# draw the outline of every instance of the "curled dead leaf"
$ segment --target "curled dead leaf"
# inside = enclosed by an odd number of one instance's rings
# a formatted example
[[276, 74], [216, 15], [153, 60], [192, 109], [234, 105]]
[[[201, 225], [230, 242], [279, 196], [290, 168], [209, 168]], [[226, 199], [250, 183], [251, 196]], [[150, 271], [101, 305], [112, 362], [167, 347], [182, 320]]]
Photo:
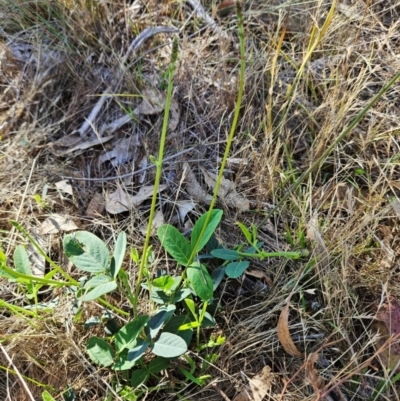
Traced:
[[63, 192], [72, 196], [73, 194], [73, 190], [71, 185], [67, 180], [63, 180], [55, 183], [56, 188], [62, 192]]
[[60, 232], [68, 232], [79, 229], [78, 227], [74, 222], [69, 216], [65, 216], [58, 214], [53, 214], [46, 218], [41, 225], [39, 231], [40, 235], [52, 234], [56, 234]]
[[289, 330], [288, 321], [289, 317], [290, 297], [287, 302], [280, 315], [279, 321], [277, 326], [278, 338], [283, 348], [286, 352], [292, 356], [302, 357], [303, 355], [297, 348], [292, 339]]
[[[138, 193], [134, 196], [130, 195], [123, 190], [120, 185], [118, 185], [116, 191], [108, 195], [108, 199], [106, 203], [106, 209], [108, 213], [115, 214], [126, 212], [139, 205], [143, 202], [148, 199], [152, 196], [154, 190], [154, 186], [147, 186], [141, 187]], [[157, 191], [161, 192], [166, 189], [166, 185], [160, 185]]]
[[97, 217], [102, 214], [105, 208], [105, 203], [103, 195], [99, 193], [96, 193], [91, 200], [89, 204], [85, 213], [86, 216], [92, 218]]
[[207, 193], [201, 186], [196, 179], [195, 175], [191, 169], [189, 164], [186, 161], [183, 166], [183, 172], [186, 185], [186, 189], [189, 195], [195, 200], [202, 203], [206, 204], [210, 204], [212, 200], [212, 196]]
[[[400, 359], [400, 307], [399, 303], [395, 297], [391, 296], [388, 301], [380, 307], [376, 316], [378, 322], [373, 323], [373, 328], [381, 337], [378, 341], [375, 346], [377, 350], [383, 347], [387, 342], [387, 347], [380, 350], [378, 356], [383, 366], [387, 369], [392, 369], [397, 366]], [[400, 371], [400, 365], [396, 368], [396, 372]]]
[[236, 395], [233, 401], [262, 401], [267, 393], [271, 390], [274, 375], [271, 371], [271, 366], [265, 366], [259, 373], [249, 380], [249, 385], [244, 387], [240, 393]]
[[[238, 194], [235, 187], [235, 183], [223, 177], [222, 178], [218, 192], [218, 196], [221, 200], [225, 202], [227, 206], [235, 208], [243, 212], [249, 210], [250, 206], [249, 200]], [[210, 189], [214, 189], [216, 185], [217, 175], [203, 168], [201, 168], [206, 183]]]
[[317, 369], [315, 368], [315, 364], [318, 360], [319, 358], [319, 354], [317, 353], [311, 353], [308, 357], [306, 362], [305, 367], [306, 374], [312, 385], [316, 394], [318, 394], [322, 388], [324, 384], [324, 382], [322, 378], [318, 373]]

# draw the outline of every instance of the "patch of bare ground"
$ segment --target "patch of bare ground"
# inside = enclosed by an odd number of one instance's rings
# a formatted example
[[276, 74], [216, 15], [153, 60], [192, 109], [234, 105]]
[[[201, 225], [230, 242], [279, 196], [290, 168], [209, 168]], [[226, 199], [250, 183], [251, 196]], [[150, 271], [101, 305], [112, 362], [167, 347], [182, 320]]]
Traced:
[[[237, 191], [250, 208], [218, 200], [225, 213], [217, 235], [230, 247], [244, 242], [236, 222], [259, 225], [259, 239], [269, 251], [308, 248], [311, 256], [296, 261], [272, 258], [251, 265], [258, 275], [245, 274], [238, 280], [223, 281], [215, 301], [220, 307], [215, 331], [227, 336], [226, 344], [214, 351], [220, 356], [205, 372], [212, 376], [203, 388], [187, 382], [176, 368], [165, 373], [160, 387], [151, 382], [141, 399], [158, 400], [233, 400], [251, 378], [268, 365], [274, 376], [264, 400], [398, 400], [397, 368], [376, 354], [391, 353], [390, 329], [385, 335], [373, 326], [378, 310], [399, 293], [399, 183], [400, 83], [396, 82], [332, 150], [266, 222], [265, 218], [293, 184], [324, 152], [400, 69], [400, 2], [394, 0], [318, 1], [250, 0], [243, 4], [246, 47], [246, 84], [238, 128], [224, 177], [235, 183]], [[208, 191], [202, 170], [216, 174], [232, 121], [239, 83], [239, 49], [237, 18], [229, 2], [202, 1], [203, 14], [197, 1], [148, 1], [86, 2], [80, 0], [27, 2], [0, 0], [0, 222], [1, 246], [11, 267], [13, 249], [27, 240], [12, 228], [10, 220], [17, 220], [37, 240], [48, 255], [77, 279], [79, 275], [62, 256], [62, 231], [43, 232], [43, 221], [56, 214], [112, 244], [120, 231], [126, 230], [130, 247], [142, 248], [150, 199], [128, 205], [120, 197], [110, 207], [110, 199], [119, 190], [131, 197], [155, 182], [152, 158], [158, 151], [173, 36], [179, 37], [179, 59], [174, 81], [174, 92], [160, 196], [157, 205], [165, 220], [185, 232], [207, 208]], [[43, 290], [39, 299], [44, 304], [56, 303], [53, 311], [35, 320], [18, 311], [29, 303], [18, 285], [0, 277], [0, 400], [39, 400], [45, 388], [57, 399], [70, 386], [79, 400], [131, 400], [120, 391], [125, 378], [91, 364], [84, 347], [89, 335], [105, 336], [102, 328], [83, 329], [83, 321], [102, 312], [98, 304], [85, 303], [80, 321], [73, 317], [73, 294]], [[291, 337], [301, 356], [288, 353], [279, 337], [278, 320], [289, 298], [291, 306], [288, 321]], [[155, 236], [152, 241], [155, 257], [153, 272], [160, 266], [174, 269]], [[181, 201], [189, 201], [193, 207], [182, 222], [178, 212]], [[123, 294], [115, 293], [107, 300], [119, 307], [126, 307]], [[136, 266], [126, 261], [124, 268], [133, 282], [136, 278]], [[151, 312], [145, 293], [141, 310]], [[191, 355], [199, 366], [205, 354]], [[204, 192], [195, 192], [192, 175]]]

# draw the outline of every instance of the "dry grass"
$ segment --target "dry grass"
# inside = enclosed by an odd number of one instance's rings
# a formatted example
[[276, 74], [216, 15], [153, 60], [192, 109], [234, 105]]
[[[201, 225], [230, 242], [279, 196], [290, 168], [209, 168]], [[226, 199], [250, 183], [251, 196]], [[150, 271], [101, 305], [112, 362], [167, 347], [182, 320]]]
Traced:
[[[99, 127], [124, 115], [122, 108], [134, 110], [145, 87], [165, 87], [164, 74], [170, 59], [172, 34], [151, 35], [135, 53], [125, 57], [132, 40], [147, 27], [164, 26], [179, 28], [179, 62], [175, 79], [175, 98], [181, 115], [177, 128], [168, 134], [167, 157], [195, 145], [195, 149], [166, 163], [163, 180], [169, 187], [159, 200], [166, 220], [177, 224], [175, 201], [189, 198], [182, 175], [182, 162], [188, 161], [196, 175], [202, 166], [215, 172], [230, 127], [237, 93], [239, 56], [236, 18], [232, 15], [217, 20], [219, 30], [205, 24], [185, 1], [84, 2], [80, 0], [36, 1], [0, 0], [0, 133], [0, 229], [3, 249], [11, 260], [13, 248], [25, 240], [13, 231], [8, 221], [17, 219], [30, 233], [36, 233], [42, 221], [52, 212], [70, 216], [80, 228], [93, 232], [112, 244], [119, 230], [127, 231], [130, 246], [141, 247], [144, 239], [138, 228], [146, 225], [149, 210], [146, 203], [129, 213], [115, 216], [104, 213], [93, 218], [84, 214], [95, 193], [104, 194], [115, 190], [117, 181], [82, 181], [78, 178], [99, 178], [127, 173], [138, 166], [143, 157], [157, 154], [163, 113], [128, 122], [113, 133], [114, 139], [109, 143], [69, 153], [71, 135], [83, 125], [100, 96], [109, 87], [116, 96], [109, 97], [88, 131], [94, 138]], [[232, 399], [246, 381], [241, 373], [251, 377], [269, 364], [275, 377], [266, 400], [315, 400], [317, 395], [305, 368], [305, 359], [289, 356], [280, 345], [276, 330], [279, 314], [291, 294], [290, 330], [300, 351], [320, 353], [316, 367], [324, 382], [319, 387], [320, 399], [367, 400], [388, 373], [374, 356], [377, 338], [371, 327], [378, 305], [400, 290], [397, 267], [399, 214], [389, 203], [398, 197], [400, 172], [398, 165], [400, 123], [399, 116], [400, 82], [393, 86], [270, 220], [260, 227], [260, 238], [273, 250], [295, 249], [306, 244], [312, 253], [310, 259], [299, 262], [271, 259], [252, 266], [265, 273], [270, 285], [268, 293], [234, 296], [238, 283], [226, 283], [219, 294], [224, 309], [218, 319], [218, 330], [228, 337], [215, 366], [209, 369], [212, 383], [203, 388], [186, 385], [175, 371], [170, 372], [161, 391], [147, 394], [150, 400], [196, 399], [213, 400]], [[332, 2], [311, 0], [294, 2], [249, 0], [245, 7], [246, 57], [246, 91], [231, 157], [240, 161], [230, 165], [225, 177], [236, 181], [238, 192], [251, 201], [251, 214], [225, 207], [224, 220], [218, 234], [229, 246], [242, 242], [235, 221], [258, 224], [291, 185], [324, 151], [400, 68], [400, 1], [373, 0], [339, 1], [327, 30], [302, 71], [297, 73], [308, 52], [312, 27], [322, 28]], [[71, 301], [65, 293], [44, 293], [43, 303], [58, 297], [60, 303], [53, 313], [34, 323], [1, 308], [0, 399], [25, 401], [31, 398], [22, 381], [36, 400], [45, 388], [52, 388], [55, 396], [71, 384], [80, 400], [129, 399], [116, 394], [116, 384], [108, 370], [97, 371], [86, 357], [84, 344], [90, 333], [71, 320]], [[109, 162], [99, 164], [99, 157], [120, 138], [137, 137], [134, 161], [114, 168]], [[25, 303], [16, 285], [1, 281], [0, 299], [20, 307]], [[43, 237], [45, 252], [69, 269], [61, 256], [61, 234]], [[154, 171], [149, 169], [141, 182], [139, 175], [118, 182], [131, 192], [154, 182]], [[65, 176], [73, 176], [73, 197], [62, 195], [53, 185]], [[398, 384], [388, 385], [376, 400], [400, 399]], [[166, 264], [165, 255], [155, 239], [153, 243], [158, 264]], [[47, 184], [46, 207], [37, 203], [32, 196], [41, 193]], [[215, 17], [217, 3], [204, 0], [204, 8]], [[207, 207], [199, 203], [190, 216], [194, 221]], [[97, 312], [97, 306], [86, 306], [84, 313], [88, 318]], [[134, 281], [134, 266], [125, 266]], [[114, 302], [123, 304], [116, 294]], [[280, 45], [282, 31], [287, 30]]]

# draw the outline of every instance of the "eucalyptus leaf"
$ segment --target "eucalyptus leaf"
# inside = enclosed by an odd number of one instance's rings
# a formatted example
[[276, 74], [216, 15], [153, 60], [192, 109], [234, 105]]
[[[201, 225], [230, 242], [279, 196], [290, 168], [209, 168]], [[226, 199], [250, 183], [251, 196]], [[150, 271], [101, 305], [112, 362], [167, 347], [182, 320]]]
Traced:
[[[223, 214], [223, 210], [215, 209], [211, 211], [211, 212], [207, 212], [200, 217], [195, 224], [192, 231], [191, 238], [191, 248], [192, 252], [196, 254], [202, 250], [209, 240], [220, 222]], [[208, 213], [210, 213], [210, 217], [206, 227], [203, 233], [202, 232], [204, 226], [208, 217]]]
[[95, 364], [106, 367], [112, 365], [114, 357], [114, 352], [112, 348], [104, 339], [97, 337], [91, 337], [87, 343], [87, 351], [90, 358]]
[[190, 259], [191, 252], [191, 248], [189, 243], [183, 235], [174, 227], [170, 225], [166, 224], [158, 228], [157, 233], [160, 241], [162, 245], [171, 256], [180, 264], [186, 266]]
[[187, 345], [185, 341], [180, 337], [178, 335], [166, 332], [163, 332], [155, 343], [154, 343], [152, 351], [155, 355], [164, 357], [165, 358], [174, 358], [179, 356], [183, 354], [187, 351]]
[[110, 257], [108, 249], [104, 242], [92, 233], [84, 231], [79, 231], [73, 234], [68, 234], [64, 236], [63, 243], [63, 248], [66, 255], [71, 262], [80, 270], [87, 272], [96, 273], [106, 271], [109, 267]]

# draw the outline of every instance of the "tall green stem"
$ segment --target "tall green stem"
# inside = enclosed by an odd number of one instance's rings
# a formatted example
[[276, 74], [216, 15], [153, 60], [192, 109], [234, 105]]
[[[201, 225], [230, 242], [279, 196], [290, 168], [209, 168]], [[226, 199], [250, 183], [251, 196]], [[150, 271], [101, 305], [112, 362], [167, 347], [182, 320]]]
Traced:
[[148, 249], [152, 231], [152, 225], [154, 217], [158, 193], [162, 170], [162, 165], [166, 140], [169, 119], [169, 115], [172, 97], [173, 83], [173, 78], [176, 66], [176, 63], [178, 55], [178, 41], [175, 37], [173, 44], [171, 62], [168, 72], [168, 84], [164, 118], [160, 142], [158, 159], [155, 163], [156, 167], [156, 174], [149, 219], [144, 246], [141, 258], [135, 292], [134, 312], [135, 318], [137, 315], [137, 308], [139, 295], [144, 272], [148, 262], [147, 258], [148, 254], [147, 249]]
[[240, 63], [239, 86], [238, 96], [235, 107], [235, 111], [233, 120], [227, 142], [224, 154], [220, 165], [215, 187], [213, 192], [213, 196], [208, 211], [207, 216], [196, 244], [192, 247], [193, 251], [187, 265], [191, 264], [196, 256], [196, 251], [211, 218], [211, 213], [214, 208], [216, 202], [224, 171], [236, 130], [240, 112], [244, 90], [245, 84], [245, 39], [242, 9], [238, 0], [236, 3], [236, 9], [238, 20], [238, 30], [240, 45]]

